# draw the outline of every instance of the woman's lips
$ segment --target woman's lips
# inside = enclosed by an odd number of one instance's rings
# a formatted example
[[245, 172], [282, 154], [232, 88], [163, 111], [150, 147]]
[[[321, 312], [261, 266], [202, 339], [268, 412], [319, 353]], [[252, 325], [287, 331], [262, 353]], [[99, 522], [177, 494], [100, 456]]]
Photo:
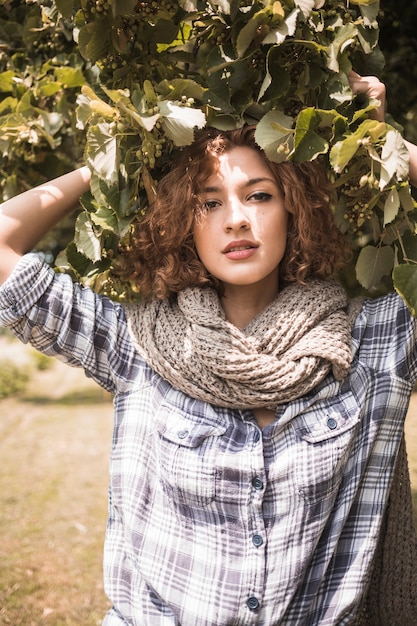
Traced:
[[229, 243], [223, 251], [223, 253], [228, 259], [235, 260], [239, 260], [246, 259], [250, 257], [255, 254], [258, 248], [256, 243], [244, 240], [242, 241], [236, 241]]

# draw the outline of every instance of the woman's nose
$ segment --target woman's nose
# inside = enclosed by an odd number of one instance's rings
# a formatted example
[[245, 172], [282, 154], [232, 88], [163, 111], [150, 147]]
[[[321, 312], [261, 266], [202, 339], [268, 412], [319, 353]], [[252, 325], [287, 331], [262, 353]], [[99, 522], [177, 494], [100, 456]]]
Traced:
[[225, 226], [226, 230], [239, 230], [243, 228], [245, 229], [249, 228], [250, 224], [245, 208], [239, 200], [233, 200], [228, 203], [225, 221]]

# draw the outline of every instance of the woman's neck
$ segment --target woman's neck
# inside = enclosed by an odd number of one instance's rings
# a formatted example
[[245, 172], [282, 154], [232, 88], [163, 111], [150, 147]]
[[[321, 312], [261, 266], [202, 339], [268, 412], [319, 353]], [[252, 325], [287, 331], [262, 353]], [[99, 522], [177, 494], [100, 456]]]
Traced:
[[277, 294], [277, 291], [260, 293], [255, 291], [251, 293], [250, 289], [240, 290], [239, 289], [233, 290], [228, 289], [224, 295], [219, 298], [227, 320], [238, 328], [243, 329], [273, 301]]

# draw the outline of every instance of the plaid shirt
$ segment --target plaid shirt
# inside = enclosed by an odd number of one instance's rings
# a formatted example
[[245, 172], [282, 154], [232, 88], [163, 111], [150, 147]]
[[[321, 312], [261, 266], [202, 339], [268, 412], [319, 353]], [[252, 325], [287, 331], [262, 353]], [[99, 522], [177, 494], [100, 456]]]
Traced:
[[416, 376], [415, 322], [397, 294], [365, 302], [353, 331], [354, 359], [349, 376], [340, 384], [329, 375], [311, 394], [278, 408], [275, 422], [260, 430], [251, 412], [217, 408], [184, 395], [152, 371], [136, 352], [127, 329], [123, 307], [73, 283], [67, 275], [56, 275], [33, 255], [26, 256], [0, 291], [0, 322], [40, 350], [86, 370], [87, 375], [114, 394], [115, 418], [111, 463], [109, 514], [104, 559], [106, 592], [114, 605], [103, 622], [107, 626], [210, 626], [343, 625], [352, 622], [368, 578], [410, 396]]

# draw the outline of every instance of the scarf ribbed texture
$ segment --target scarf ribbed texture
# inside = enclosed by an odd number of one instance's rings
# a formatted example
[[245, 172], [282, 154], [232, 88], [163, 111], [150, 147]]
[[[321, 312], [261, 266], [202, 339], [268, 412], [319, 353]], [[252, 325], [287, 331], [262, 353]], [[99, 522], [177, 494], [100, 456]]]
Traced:
[[311, 281], [304, 285], [291, 285], [280, 292], [272, 303], [242, 331], [226, 320], [216, 292], [209, 288], [188, 288], [178, 294], [174, 300], [156, 300], [144, 305], [126, 305], [126, 312], [130, 331], [138, 351], [148, 364], [162, 377], [189, 396], [215, 405], [237, 409], [266, 407], [274, 410], [277, 405], [300, 397], [315, 387], [331, 370], [338, 381], [347, 375], [351, 360], [351, 338], [352, 316], [347, 313], [347, 297], [341, 286], [334, 282]]

